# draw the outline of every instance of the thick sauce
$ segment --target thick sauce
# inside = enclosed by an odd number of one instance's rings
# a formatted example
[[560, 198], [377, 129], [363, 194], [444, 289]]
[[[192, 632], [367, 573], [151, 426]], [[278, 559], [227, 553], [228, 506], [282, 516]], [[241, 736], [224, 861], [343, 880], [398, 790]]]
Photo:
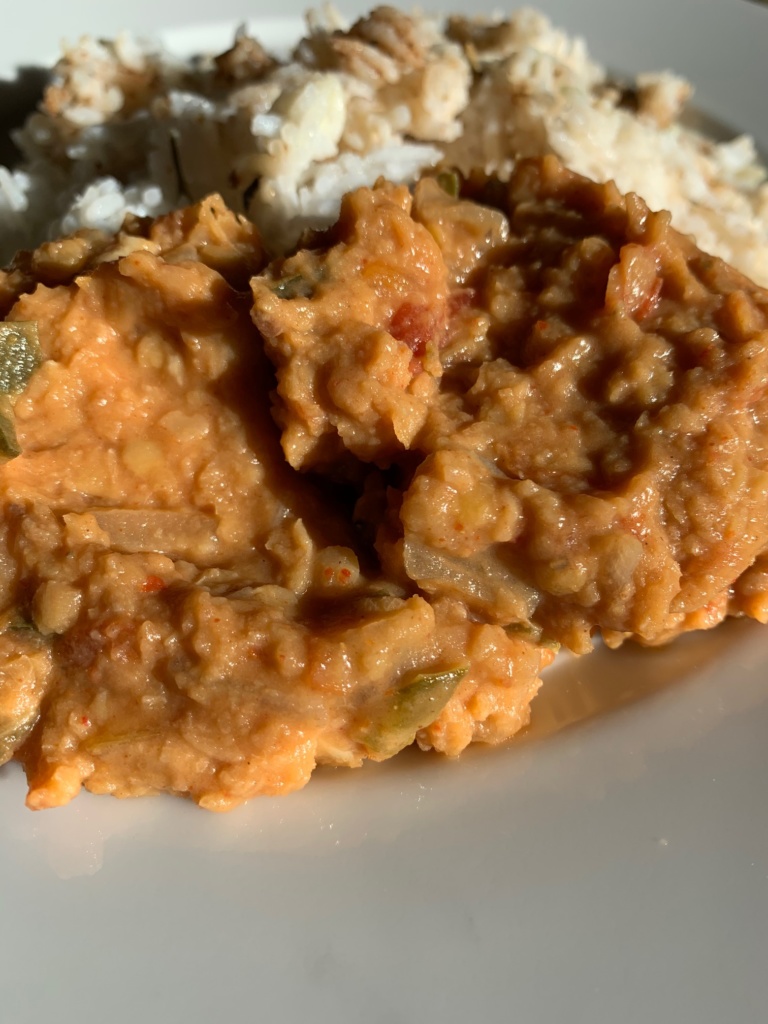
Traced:
[[220, 811], [258, 794], [286, 792], [305, 784], [317, 762], [351, 766], [391, 756], [413, 741], [455, 755], [473, 740], [500, 742], [526, 725], [540, 675], [559, 642], [583, 653], [597, 631], [613, 646], [628, 638], [655, 645], [685, 630], [712, 626], [729, 613], [768, 618], [768, 293], [704, 253], [636, 198], [579, 177], [548, 158], [521, 163], [508, 186], [495, 181], [422, 180], [413, 192], [386, 183], [348, 195], [338, 224], [295, 254], [267, 265], [256, 230], [215, 197], [152, 223], [131, 222], [116, 239], [89, 232], [41, 247], [0, 277], [0, 409], [7, 460], [0, 467], [0, 761], [16, 756], [26, 766], [30, 807], [49, 807], [69, 801], [82, 788], [124, 796], [168, 790]]
[[[469, 183], [462, 198], [453, 198], [430, 178], [396, 204], [387, 185], [348, 201], [341, 239], [297, 257], [291, 266], [310, 283], [304, 295], [277, 299], [266, 291], [269, 275], [254, 282], [255, 316], [278, 368], [283, 446], [292, 465], [310, 466], [340, 444], [357, 457], [384, 468], [389, 513], [382, 517], [380, 500], [360, 507], [378, 530], [378, 551], [390, 572], [409, 578], [428, 594], [462, 600], [478, 617], [524, 628], [583, 653], [597, 629], [611, 645], [629, 636], [653, 645], [687, 629], [708, 627], [734, 610], [765, 619], [765, 572], [751, 567], [768, 545], [768, 294], [670, 228], [668, 215], [651, 213], [640, 199], [569, 173], [553, 158], [522, 162], [508, 187], [494, 181]], [[419, 407], [413, 431], [400, 433], [388, 405], [378, 404], [363, 447], [347, 430], [345, 380], [381, 376], [377, 352], [399, 344], [389, 303], [376, 296], [357, 307], [340, 266], [367, 266], [395, 230], [403, 240], [396, 270], [401, 280], [428, 278], [419, 287], [432, 312], [424, 352], [439, 351], [437, 370], [429, 358], [413, 359], [402, 391]], [[298, 374], [313, 382], [311, 410], [293, 400]], [[326, 314], [335, 304], [346, 311], [341, 329]], [[333, 390], [318, 385], [345, 367]], [[377, 229], [364, 214], [374, 204]], [[425, 228], [435, 244], [422, 244]]]
[[29, 778], [29, 806], [48, 807], [69, 801], [82, 787], [123, 796], [165, 790], [190, 795], [207, 809], [227, 809], [256, 794], [286, 792], [304, 784], [318, 761], [349, 765], [389, 756], [414, 740], [455, 754], [474, 738], [498, 742], [521, 728], [550, 652], [470, 617], [461, 601], [432, 600], [384, 578], [338, 502], [286, 464], [269, 408], [273, 375], [250, 317], [249, 277], [264, 261], [254, 229], [213, 199], [149, 225], [135, 224], [117, 239], [86, 235], [41, 249], [4, 277], [10, 323], [36, 324], [42, 361], [12, 409], [20, 454], [0, 467], [0, 757], [22, 759]]

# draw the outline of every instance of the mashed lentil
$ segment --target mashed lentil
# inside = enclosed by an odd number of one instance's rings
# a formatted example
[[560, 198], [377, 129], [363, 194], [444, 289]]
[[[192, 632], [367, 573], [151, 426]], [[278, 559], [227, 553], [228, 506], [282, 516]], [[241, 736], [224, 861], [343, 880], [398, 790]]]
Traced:
[[273, 376], [251, 322], [249, 294], [237, 289], [264, 260], [254, 227], [214, 198], [112, 238], [89, 232], [24, 256], [3, 280], [8, 326], [35, 323], [42, 360], [12, 409], [20, 455], [0, 465], [0, 761], [16, 756], [27, 770], [31, 808], [64, 804], [82, 788], [124, 796], [164, 790], [189, 795], [209, 809], [225, 810], [258, 793], [285, 793], [305, 783], [317, 762], [350, 765], [390, 756], [413, 741], [455, 754], [474, 738], [497, 742], [524, 726], [541, 669], [553, 654], [493, 624], [474, 621], [458, 600], [432, 601], [383, 577], [372, 555], [328, 492], [286, 466], [268, 405]]
[[[732, 609], [739, 580], [768, 546], [768, 293], [702, 250], [636, 196], [584, 179], [550, 157], [521, 162], [508, 186], [495, 179], [467, 183], [465, 198], [451, 198], [434, 178], [424, 179], [411, 195], [386, 185], [350, 197], [332, 235], [277, 269], [307, 283], [297, 296], [282, 296], [270, 272], [254, 279], [255, 318], [278, 369], [279, 414], [287, 459], [299, 467], [323, 466], [339, 449], [384, 469], [390, 515], [377, 521], [379, 554], [390, 571], [433, 595], [452, 596], [489, 621], [521, 627], [583, 653], [596, 630], [612, 645], [630, 636], [649, 645], [718, 621]], [[364, 422], [354, 419], [362, 379], [371, 399]], [[751, 613], [765, 618], [753, 596]]]

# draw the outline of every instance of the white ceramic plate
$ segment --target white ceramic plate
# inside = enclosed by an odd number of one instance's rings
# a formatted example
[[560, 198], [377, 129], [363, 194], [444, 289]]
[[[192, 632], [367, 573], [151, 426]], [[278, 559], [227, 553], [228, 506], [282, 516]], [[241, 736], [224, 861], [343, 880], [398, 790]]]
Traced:
[[[124, 803], [84, 795], [67, 808], [34, 816], [23, 808], [24, 781], [14, 765], [0, 770], [0, 1021], [4, 1024], [117, 1024], [238, 1021], [395, 1022], [498, 1022], [593, 1024], [752, 1024], [766, 1019], [768, 1003], [768, 631], [742, 621], [657, 651], [604, 652], [557, 668], [537, 701], [531, 733], [504, 749], [471, 751], [456, 763], [410, 752], [386, 765], [350, 772], [320, 772], [305, 791], [283, 800], [261, 800], [223, 819], [166, 798]], [[768, 143], [764, 54], [768, 45], [768, 13], [741, 0], [586, 0], [542, 5], [562, 24], [587, 36], [596, 55], [620, 70], [672, 67], [694, 79], [702, 108]], [[115, 32], [121, 25], [149, 34], [170, 26], [169, 39], [180, 47], [222, 42], [221, 27], [190, 31], [182, 23], [210, 20], [211, 8], [193, 0], [136, 0], [130, 5], [50, 0], [17, 8], [5, 24], [0, 76], [53, 54], [58, 37]], [[214, 14], [234, 21], [265, 13], [238, 0], [219, 0]], [[15, 92], [0, 86], [0, 100], [7, 115]], [[299, 13], [290, 1], [280, 13]], [[277, 40], [285, 25], [268, 30]]]

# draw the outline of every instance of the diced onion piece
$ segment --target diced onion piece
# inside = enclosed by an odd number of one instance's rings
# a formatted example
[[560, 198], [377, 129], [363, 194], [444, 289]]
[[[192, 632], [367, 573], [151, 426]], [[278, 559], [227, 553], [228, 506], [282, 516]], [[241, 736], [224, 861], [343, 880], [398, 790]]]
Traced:
[[460, 597], [471, 606], [492, 616], [494, 620], [503, 623], [528, 622], [536, 607], [537, 595], [535, 590], [517, 577], [512, 569], [497, 555], [490, 550], [471, 558], [460, 558], [431, 547], [407, 536], [403, 548], [404, 567], [409, 577], [427, 591], [435, 589]]
[[90, 510], [101, 529], [108, 534], [111, 546], [116, 550], [126, 553], [155, 552], [198, 563], [207, 561], [216, 554], [218, 547], [215, 518], [194, 510], [99, 508]]

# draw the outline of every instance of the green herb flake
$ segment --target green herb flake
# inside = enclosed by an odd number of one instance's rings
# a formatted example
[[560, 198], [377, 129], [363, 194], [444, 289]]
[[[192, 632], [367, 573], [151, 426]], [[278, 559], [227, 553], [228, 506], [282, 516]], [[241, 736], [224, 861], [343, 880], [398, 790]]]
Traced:
[[524, 639], [536, 644], [541, 647], [545, 647], [556, 652], [560, 650], [560, 643], [545, 636], [544, 637], [541, 627], [528, 623], [517, 622], [508, 624], [503, 627], [507, 635], [512, 639], [517, 638]]
[[21, 635], [32, 641], [43, 640], [43, 637], [34, 622], [19, 612], [16, 612], [7, 624], [6, 629], [13, 634]]
[[508, 636], [514, 638], [518, 637], [531, 640], [535, 642], [539, 640], [542, 632], [541, 628], [530, 623], [522, 622], [515, 622], [507, 624], [503, 627]]
[[296, 275], [279, 281], [274, 288], [274, 292], [280, 299], [289, 300], [297, 298], [311, 298], [313, 294], [314, 290], [312, 283], [306, 278], [301, 275]]
[[460, 194], [461, 184], [461, 178], [458, 172], [454, 170], [447, 170], [439, 172], [436, 180], [441, 189], [452, 198], [458, 198]]

